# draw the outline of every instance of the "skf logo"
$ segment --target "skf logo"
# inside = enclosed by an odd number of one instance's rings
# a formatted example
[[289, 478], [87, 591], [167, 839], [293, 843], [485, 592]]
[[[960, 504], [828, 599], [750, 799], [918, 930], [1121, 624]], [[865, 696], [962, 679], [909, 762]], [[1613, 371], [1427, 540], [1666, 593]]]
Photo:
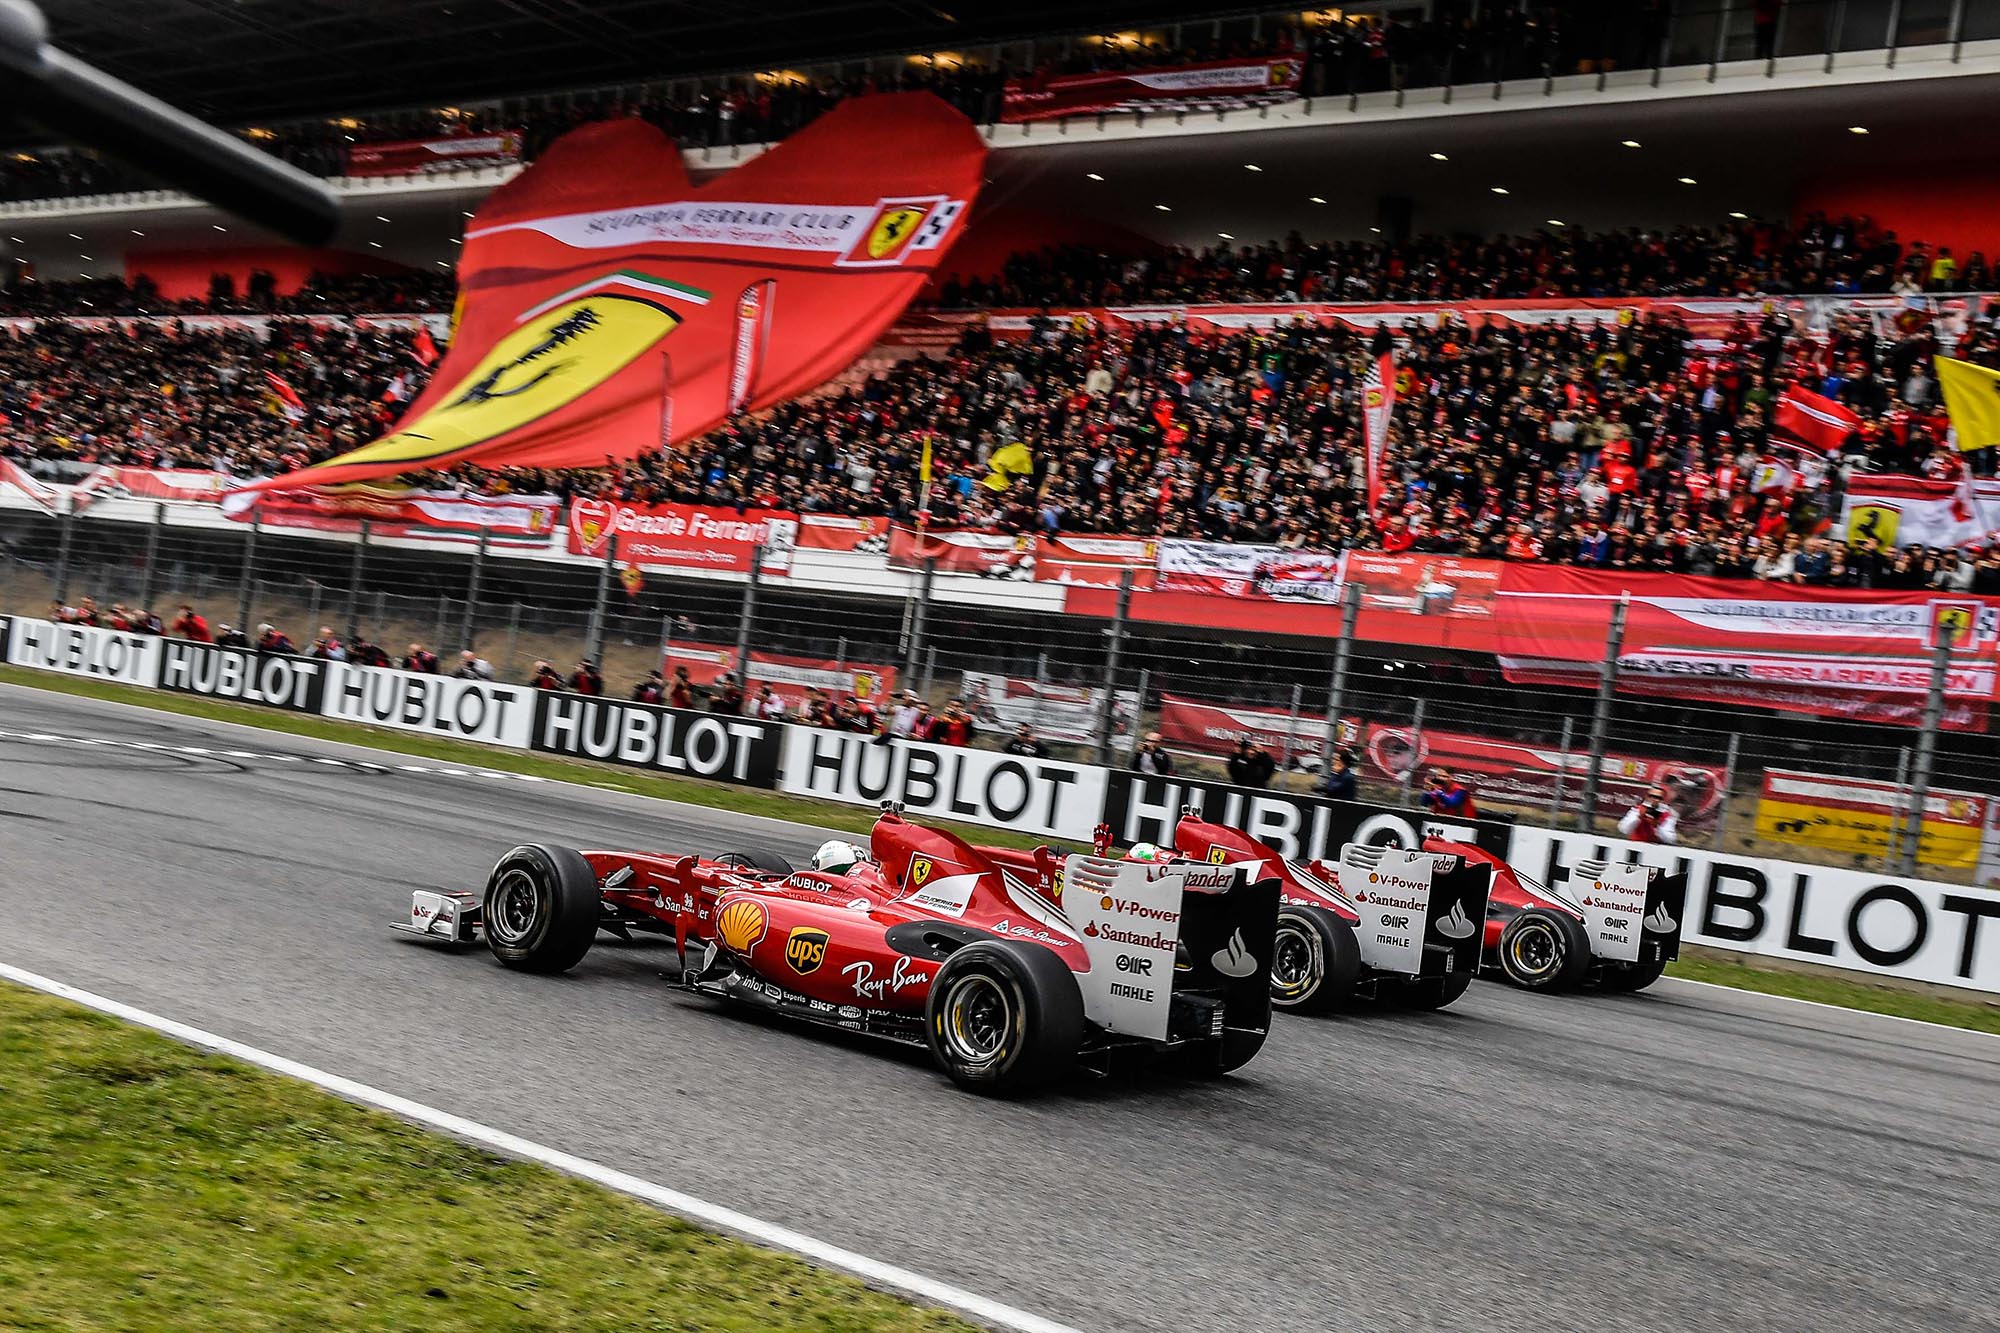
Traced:
[[1228, 856], [1227, 849], [1221, 845], [1211, 845], [1206, 858], [1209, 863], [1219, 865], [1227, 863]]
[[878, 261], [890, 258], [902, 250], [916, 234], [919, 225], [930, 210], [928, 206], [906, 206], [889, 208], [879, 215], [868, 233], [866, 249], [869, 258]]
[[824, 961], [829, 938], [827, 931], [804, 927], [791, 929], [785, 947], [785, 959], [793, 971], [802, 975], [817, 971]]
[[739, 898], [723, 908], [717, 919], [718, 935], [725, 945], [737, 954], [748, 954], [766, 935], [768, 928], [768, 914], [764, 904], [753, 898]]
[[929, 857], [916, 857], [911, 860], [907, 873], [908, 886], [912, 888], [920, 888], [933, 876], [935, 869], [934, 863]]

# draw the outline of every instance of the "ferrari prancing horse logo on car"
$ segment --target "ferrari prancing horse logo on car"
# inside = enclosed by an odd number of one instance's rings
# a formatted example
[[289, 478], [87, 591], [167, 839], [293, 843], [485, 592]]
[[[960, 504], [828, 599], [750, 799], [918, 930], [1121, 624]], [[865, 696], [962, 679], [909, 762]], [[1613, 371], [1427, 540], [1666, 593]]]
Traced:
[[932, 877], [935, 867], [933, 861], [927, 857], [915, 857], [910, 861], [907, 873], [908, 886], [913, 889], [920, 888]]
[[794, 972], [804, 975], [817, 971], [825, 959], [829, 936], [827, 931], [806, 927], [796, 927], [790, 931], [785, 948], [785, 959]]

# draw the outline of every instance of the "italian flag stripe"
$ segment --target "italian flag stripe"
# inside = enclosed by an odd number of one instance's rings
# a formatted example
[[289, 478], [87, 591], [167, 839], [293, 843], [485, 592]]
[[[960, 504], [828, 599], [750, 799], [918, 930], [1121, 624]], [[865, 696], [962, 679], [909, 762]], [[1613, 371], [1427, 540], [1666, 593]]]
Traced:
[[710, 294], [697, 288], [635, 270], [625, 269], [590, 280], [550, 298], [520, 315], [516, 322], [523, 323], [551, 309], [595, 291], [623, 289], [645, 293], [695, 305], [707, 305], [711, 299]]

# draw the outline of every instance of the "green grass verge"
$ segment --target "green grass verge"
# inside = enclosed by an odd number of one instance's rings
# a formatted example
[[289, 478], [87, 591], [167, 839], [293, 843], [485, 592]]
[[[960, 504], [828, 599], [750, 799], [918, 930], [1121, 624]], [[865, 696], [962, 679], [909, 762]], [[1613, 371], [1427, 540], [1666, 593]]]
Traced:
[[1717, 951], [1696, 948], [1668, 966], [1667, 975], [1882, 1014], [2000, 1034], [2000, 1004], [1957, 998], [1943, 988], [1909, 984], [1875, 984], [1853, 973], [1812, 968], [1808, 965], [1763, 966]]
[[[0, 665], [0, 681], [322, 739], [353, 742], [418, 757], [516, 772], [661, 797], [685, 803], [789, 820], [835, 830], [866, 833], [875, 816], [863, 808], [645, 772], [632, 768], [544, 756], [236, 704]], [[2000, 1032], [2000, 1006], [1955, 998], [1937, 988], [1872, 983], [1848, 973], [1764, 965], [1712, 951], [1698, 951], [1670, 965], [1669, 975], [1983, 1031]], [[1030, 848], [1044, 839], [976, 826], [947, 825], [971, 841]]]
[[830, 1333], [971, 1328], [789, 1258], [716, 1235], [598, 1186], [487, 1153], [278, 1077], [16, 986], [0, 985], [0, 1327], [24, 1330], [406, 1329], [445, 1330], [791, 1330]]
[[[350, 743], [448, 763], [525, 774], [659, 797], [689, 804], [804, 823], [826, 829], [867, 834], [875, 822], [875, 811], [862, 807], [755, 790], [700, 779], [658, 774], [634, 767], [542, 755], [248, 705], [1, 665], [0, 682], [146, 707], [160, 711], [252, 726], [269, 731]], [[1048, 839], [978, 826], [926, 820], [951, 829], [973, 842], [1030, 849]]]

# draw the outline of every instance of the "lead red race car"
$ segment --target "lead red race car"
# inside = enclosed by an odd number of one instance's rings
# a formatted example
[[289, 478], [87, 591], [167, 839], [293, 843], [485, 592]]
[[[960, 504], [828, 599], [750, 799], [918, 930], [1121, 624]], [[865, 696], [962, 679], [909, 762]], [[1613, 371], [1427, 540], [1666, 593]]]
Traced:
[[434, 943], [485, 943], [502, 964], [525, 972], [562, 973], [582, 962], [600, 933], [668, 935], [682, 955], [681, 984], [689, 990], [811, 1022], [925, 1047], [950, 1079], [970, 1091], [1001, 1094], [1033, 1089], [1076, 1071], [1107, 1073], [1134, 1060], [1206, 1076], [1247, 1064], [1265, 1042], [1271, 1010], [1269, 976], [1278, 909], [1278, 883], [1240, 866], [1112, 860], [1101, 842], [1094, 853], [1033, 852], [1027, 869], [1010, 867], [946, 831], [909, 822], [892, 809], [873, 826], [869, 851], [803, 870], [765, 852], [735, 852], [713, 857], [527, 845], [510, 850], [493, 868], [482, 893], [413, 891], [409, 918], [395, 928]]

